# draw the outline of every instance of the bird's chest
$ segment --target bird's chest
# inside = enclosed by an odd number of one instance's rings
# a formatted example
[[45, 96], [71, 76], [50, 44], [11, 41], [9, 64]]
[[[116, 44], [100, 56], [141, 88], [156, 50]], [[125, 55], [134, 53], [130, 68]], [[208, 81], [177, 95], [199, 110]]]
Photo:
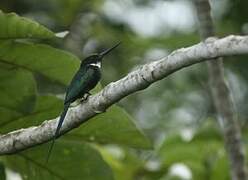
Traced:
[[89, 85], [88, 83], [89, 90], [94, 88], [100, 80], [101, 78], [101, 73], [100, 68], [96, 67], [89, 67], [92, 69], [93, 73], [94, 74], [90, 77], [89, 78]]

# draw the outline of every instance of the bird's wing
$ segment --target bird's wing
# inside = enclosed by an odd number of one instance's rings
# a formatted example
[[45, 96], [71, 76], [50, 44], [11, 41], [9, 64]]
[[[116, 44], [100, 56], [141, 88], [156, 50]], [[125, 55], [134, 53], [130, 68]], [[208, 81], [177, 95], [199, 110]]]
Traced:
[[76, 73], [71, 82], [69, 86], [68, 87], [66, 95], [65, 102], [66, 103], [70, 102], [71, 103], [77, 99], [81, 97], [82, 94], [86, 93], [87, 89], [87, 88], [92, 77], [93, 75], [94, 77], [94, 70], [86, 67], [86, 68], [80, 70]]

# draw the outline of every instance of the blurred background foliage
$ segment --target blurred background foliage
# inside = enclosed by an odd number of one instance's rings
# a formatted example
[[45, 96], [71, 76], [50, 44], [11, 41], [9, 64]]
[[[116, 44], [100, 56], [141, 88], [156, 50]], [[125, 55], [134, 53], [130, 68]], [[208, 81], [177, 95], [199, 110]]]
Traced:
[[[37, 125], [45, 120], [55, 118], [61, 112], [64, 92], [73, 74], [77, 70], [80, 60], [92, 53], [101, 51], [121, 40], [122, 45], [104, 60], [102, 86], [119, 79], [140, 65], [162, 58], [175, 49], [192, 45], [199, 42], [195, 10], [191, 0], [93, 0], [89, 1], [77, 0], [9, 0], [0, 2], [0, 39], [0, 116], [0, 133], [6, 133], [16, 129]], [[1, 157], [0, 168], [0, 179], [14, 180], [25, 179], [63, 179], [150, 180], [195, 179], [209, 179], [213, 180], [230, 179], [228, 163], [220, 131], [216, 120], [216, 116], [208, 89], [205, 64], [198, 64], [182, 70], [156, 83], [144, 91], [136, 93], [122, 100], [104, 114], [100, 115], [84, 124], [79, 128], [60, 138], [56, 144], [51, 160], [48, 164], [44, 163], [48, 147], [48, 143], [14, 155]], [[248, 34], [247, 14], [248, 0], [211, 0], [212, 14], [218, 36], [222, 37], [231, 34]], [[243, 141], [247, 148], [247, 114], [248, 78], [246, 56], [234, 56], [225, 61], [225, 75], [232, 91], [237, 112], [237, 116], [243, 132]], [[71, 31], [63, 38], [57, 37], [65, 31]], [[13, 12], [19, 14], [7, 14]]]

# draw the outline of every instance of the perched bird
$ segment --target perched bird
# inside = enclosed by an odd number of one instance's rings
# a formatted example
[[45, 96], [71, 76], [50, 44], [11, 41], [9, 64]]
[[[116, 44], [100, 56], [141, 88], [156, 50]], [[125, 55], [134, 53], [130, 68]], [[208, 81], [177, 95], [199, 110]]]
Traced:
[[66, 96], [64, 102], [64, 108], [59, 120], [54, 136], [52, 140], [52, 143], [49, 149], [47, 158], [46, 162], [48, 162], [50, 155], [56, 139], [58, 138], [60, 130], [67, 112], [70, 105], [72, 103], [76, 100], [82, 98], [86, 95], [90, 95], [89, 91], [95, 87], [99, 81], [101, 77], [101, 63], [104, 56], [106, 55], [119, 45], [121, 43], [119, 43], [114, 46], [108, 49], [101, 53], [92, 55], [86, 58], [82, 61], [79, 69], [74, 76], [70, 84], [67, 89]]

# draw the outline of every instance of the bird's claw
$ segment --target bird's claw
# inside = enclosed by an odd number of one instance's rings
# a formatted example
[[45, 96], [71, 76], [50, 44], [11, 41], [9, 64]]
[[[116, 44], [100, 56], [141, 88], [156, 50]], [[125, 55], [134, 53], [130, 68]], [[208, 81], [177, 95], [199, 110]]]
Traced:
[[91, 94], [91, 93], [88, 92], [86, 93], [85, 94], [81, 99], [80, 101], [81, 103], [85, 101], [86, 101]]

